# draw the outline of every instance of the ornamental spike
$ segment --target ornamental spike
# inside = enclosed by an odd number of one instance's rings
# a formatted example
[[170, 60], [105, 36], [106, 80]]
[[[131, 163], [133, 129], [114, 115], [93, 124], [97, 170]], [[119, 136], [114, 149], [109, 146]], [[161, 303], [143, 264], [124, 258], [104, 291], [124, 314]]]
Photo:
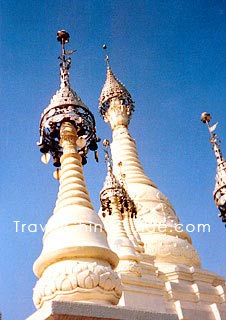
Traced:
[[[135, 108], [134, 103], [130, 94], [126, 88], [118, 78], [115, 75], [112, 70], [109, 61], [109, 56], [106, 54], [105, 58], [107, 70], [106, 74], [107, 74], [105, 83], [102, 89], [101, 94], [99, 100], [99, 109], [100, 113], [106, 122], [107, 122], [111, 125], [112, 129], [119, 125], [123, 125], [128, 126], [130, 119]], [[106, 50], [107, 46], [103, 44], [103, 49]]]
[[215, 131], [218, 123], [213, 124], [215, 125], [210, 125], [210, 122], [212, 118], [210, 114], [204, 111], [201, 115], [201, 121], [206, 124], [210, 135], [210, 142], [216, 158], [217, 163], [216, 176], [215, 178], [216, 182], [213, 194], [214, 200], [217, 207], [220, 212], [218, 216], [222, 219], [222, 222], [226, 223], [226, 160], [223, 158], [220, 146], [220, 141], [217, 135], [214, 131]]

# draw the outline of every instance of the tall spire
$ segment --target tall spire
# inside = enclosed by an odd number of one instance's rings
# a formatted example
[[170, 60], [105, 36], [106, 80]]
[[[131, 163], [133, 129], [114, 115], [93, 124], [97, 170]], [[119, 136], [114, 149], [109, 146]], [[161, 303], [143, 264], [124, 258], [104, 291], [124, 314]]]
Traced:
[[116, 272], [112, 270], [117, 267], [119, 260], [117, 256], [108, 246], [106, 232], [101, 221], [94, 211], [85, 182], [82, 165], [82, 161], [89, 149], [96, 149], [95, 122], [94, 117], [87, 107], [82, 104], [70, 87], [68, 75], [68, 63], [65, 59], [64, 43], [68, 42], [69, 36], [66, 31], [60, 31], [57, 38], [62, 41], [63, 53], [61, 68], [61, 87], [42, 116], [40, 128], [41, 134], [41, 148], [46, 148], [45, 152], [50, 152], [53, 157], [57, 157], [61, 168], [59, 192], [54, 211], [46, 225], [43, 241], [43, 250], [34, 264], [34, 272], [39, 279], [34, 289], [33, 299], [36, 307], [41, 308], [50, 300], [61, 300], [91, 302], [102, 304], [117, 304], [121, 295], [121, 282]]
[[[113, 132], [113, 142], [111, 146], [112, 155], [114, 160], [114, 164], [113, 169], [116, 176], [120, 176], [120, 168], [117, 163], [122, 163], [123, 171], [126, 176], [126, 181], [141, 182], [150, 185], [155, 186], [153, 182], [146, 176], [139, 160], [135, 142], [130, 135], [128, 128], [132, 113], [134, 110], [134, 103], [130, 94], [124, 86], [115, 76], [109, 64], [109, 57], [106, 56], [107, 77], [99, 99], [100, 102], [99, 107], [100, 112], [105, 122], [109, 123]], [[116, 152], [114, 146], [118, 146]], [[104, 49], [107, 49], [104, 44]], [[120, 144], [120, 147], [117, 145]]]
[[213, 132], [217, 129], [216, 128], [218, 123], [214, 124], [215, 125], [210, 126], [211, 116], [209, 113], [205, 112], [201, 114], [201, 121], [207, 125], [208, 130], [210, 134], [210, 142], [216, 158], [217, 164], [216, 174], [215, 181], [216, 181], [215, 186], [213, 193], [214, 200], [216, 205], [220, 212], [219, 217], [223, 218], [222, 219], [222, 222], [226, 223], [226, 160], [223, 158], [222, 153], [220, 147], [220, 141], [216, 133]]
[[104, 139], [107, 167], [107, 174], [102, 191], [101, 191], [100, 195], [102, 219], [108, 235], [108, 242], [112, 250], [118, 254], [120, 260], [117, 268], [117, 272], [140, 276], [139, 258], [136, 252], [136, 249], [141, 249], [131, 227], [131, 219], [136, 218], [136, 208], [134, 203], [130, 198], [123, 185], [117, 180], [112, 171], [110, 152], [108, 151], [109, 141]]
[[[119, 179], [121, 169], [125, 175], [125, 181], [129, 195], [135, 203], [138, 213], [135, 223], [144, 245], [146, 253], [155, 256], [155, 263], [178, 263], [190, 266], [200, 266], [200, 259], [197, 252], [192, 245], [190, 236], [182, 229], [177, 229], [179, 220], [169, 200], [159, 191], [157, 187], [145, 173], [139, 159], [135, 140], [131, 137], [128, 126], [134, 106], [131, 96], [123, 85], [115, 77], [110, 67], [107, 58], [107, 77], [101, 93], [99, 108], [104, 120], [110, 124], [112, 131], [113, 140], [111, 144], [111, 148], [113, 163], [113, 171], [117, 179]], [[123, 100], [123, 96], [130, 98]], [[140, 126], [136, 126], [141, 130]], [[121, 162], [121, 166], [117, 165]]]

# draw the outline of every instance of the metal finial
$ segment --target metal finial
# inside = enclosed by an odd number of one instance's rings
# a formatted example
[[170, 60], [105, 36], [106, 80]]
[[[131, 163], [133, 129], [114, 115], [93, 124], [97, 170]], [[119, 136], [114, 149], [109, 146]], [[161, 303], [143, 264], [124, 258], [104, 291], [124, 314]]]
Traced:
[[62, 86], [69, 86], [69, 71], [71, 64], [71, 60], [70, 55], [76, 51], [77, 50], [65, 50], [65, 44], [70, 42], [69, 41], [70, 37], [69, 33], [64, 30], [62, 30], [57, 32], [57, 41], [61, 42], [62, 50], [62, 51], [61, 55], [57, 58], [61, 60], [60, 65], [61, 83]]
[[69, 33], [64, 30], [60, 30], [62, 31], [58, 31], [57, 34], [57, 41], [61, 42], [62, 46], [64, 46], [64, 44], [69, 42], [70, 35], [69, 34]]
[[222, 155], [222, 153], [220, 147], [220, 141], [216, 133], [213, 132], [217, 129], [216, 128], [218, 123], [213, 124], [215, 125], [210, 126], [211, 116], [209, 113], [205, 112], [204, 111], [201, 115], [201, 121], [205, 124], [207, 125], [208, 130], [210, 134], [210, 142], [212, 145], [217, 162], [217, 170], [216, 179], [215, 177], [216, 183], [215, 188], [213, 194], [214, 200], [217, 207], [220, 212], [218, 216], [222, 218], [222, 222], [226, 222], [226, 162]]
[[217, 161], [218, 165], [225, 161], [222, 155], [220, 148], [220, 141], [216, 133], [214, 133], [218, 124], [218, 122], [213, 125], [210, 125], [210, 122], [212, 118], [210, 114], [206, 112], [203, 112], [201, 115], [201, 121], [205, 124], [207, 125], [208, 130], [210, 134], [210, 142], [214, 151]]
[[[211, 126], [210, 127], [210, 122], [212, 118], [210, 114], [211, 113], [204, 112], [202, 113], [200, 118], [203, 123], [207, 125], [209, 133], [210, 133], [211, 138], [217, 137], [217, 136], [214, 132], [218, 124], [218, 122]], [[211, 141], [210, 141], [211, 143], [213, 142]]]
[[204, 112], [200, 115], [202, 116], [200, 117], [202, 122], [205, 123], [209, 123], [211, 119], [212, 118], [210, 114], [206, 112]]
[[62, 155], [63, 150], [60, 141], [60, 131], [61, 125], [65, 120], [70, 122], [74, 125], [78, 137], [76, 141], [78, 153], [80, 154], [83, 166], [87, 163], [87, 155], [89, 150], [94, 152], [95, 159], [98, 163], [98, 153], [97, 151], [98, 147], [97, 142], [101, 141], [96, 136], [96, 128], [95, 119], [92, 113], [85, 105], [77, 94], [70, 88], [69, 77], [69, 72], [71, 61], [70, 55], [77, 50], [65, 50], [65, 44], [69, 42], [70, 34], [64, 30], [62, 30], [57, 32], [57, 40], [62, 44], [62, 54], [58, 57], [60, 60], [60, 69], [61, 83], [60, 90], [58, 90], [51, 100], [50, 104], [44, 111], [41, 117], [40, 124], [40, 140], [37, 144], [40, 148], [40, 152], [44, 154], [42, 157], [42, 161], [47, 164], [52, 154], [53, 159], [53, 164], [56, 168], [61, 166], [60, 158]]
[[[130, 120], [132, 113], [135, 109], [133, 100], [130, 94], [126, 88], [114, 74], [110, 65], [109, 58], [108, 54], [105, 56], [106, 68], [106, 80], [101, 92], [99, 100], [100, 101], [99, 106], [99, 110], [105, 121], [109, 123], [111, 122], [108, 116], [106, 116], [109, 109], [112, 101], [119, 100], [118, 108], [114, 109], [118, 114], [125, 113], [123, 117], [128, 125]], [[102, 49], [106, 50], [107, 48], [106, 44], [104, 44]]]
[[107, 53], [107, 45], [105, 44], [101, 47], [105, 50], [106, 54], [105, 57], [105, 61], [109, 67], [109, 57]]

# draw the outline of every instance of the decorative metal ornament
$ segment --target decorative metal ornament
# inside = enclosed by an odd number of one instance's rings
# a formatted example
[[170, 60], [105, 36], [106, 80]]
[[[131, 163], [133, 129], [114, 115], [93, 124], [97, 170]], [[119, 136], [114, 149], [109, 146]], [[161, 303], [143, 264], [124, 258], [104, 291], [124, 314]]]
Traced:
[[[134, 102], [130, 94], [123, 84], [116, 78], [111, 68], [109, 62], [109, 58], [107, 54], [105, 58], [105, 59], [107, 66], [107, 78], [106, 80], [100, 96], [99, 110], [101, 115], [105, 118], [105, 115], [110, 107], [110, 104], [112, 100], [117, 98], [120, 103], [120, 107], [125, 108], [127, 115], [130, 117], [135, 109]], [[106, 44], [104, 44], [102, 49], [106, 50], [107, 48]]]
[[100, 194], [100, 199], [103, 217], [105, 217], [108, 213], [109, 215], [113, 214], [111, 202], [114, 201], [117, 205], [117, 206], [121, 214], [121, 218], [123, 219], [127, 213], [132, 218], [137, 218], [137, 210], [134, 201], [130, 197], [124, 185], [123, 180], [122, 180], [125, 176], [121, 175], [122, 179], [118, 180], [113, 173], [112, 166], [112, 160], [111, 155], [109, 150], [110, 142], [106, 138], [103, 142], [105, 154], [105, 160], [107, 164], [108, 171], [104, 186]]
[[50, 153], [53, 159], [53, 165], [56, 167], [60, 167], [60, 158], [62, 154], [62, 148], [60, 144], [60, 128], [63, 121], [71, 122], [75, 127], [78, 137], [78, 151], [81, 155], [83, 164], [87, 164], [87, 154], [89, 150], [94, 151], [96, 161], [98, 161], [97, 148], [98, 150], [97, 142], [101, 141], [96, 136], [96, 128], [94, 116], [85, 104], [81, 101], [80, 97], [76, 94], [70, 86], [69, 77], [69, 70], [71, 66], [71, 60], [70, 55], [77, 50], [65, 50], [65, 44], [69, 42], [70, 35], [64, 30], [62, 30], [57, 32], [57, 40], [62, 44], [62, 52], [58, 59], [59, 59], [61, 84], [60, 88], [52, 98], [49, 106], [44, 111], [41, 117], [40, 124], [40, 142], [36, 144], [40, 147], [40, 152], [45, 154]]
[[216, 205], [220, 212], [218, 216], [222, 219], [222, 222], [226, 223], [226, 160], [223, 158], [222, 153], [220, 147], [220, 141], [216, 133], [213, 132], [217, 129], [216, 128], [218, 123], [213, 124], [215, 125], [210, 126], [211, 116], [209, 113], [205, 112], [201, 114], [201, 121], [207, 125], [209, 133], [210, 133], [210, 143], [212, 144], [212, 148], [216, 157], [217, 163], [217, 171], [216, 176], [215, 178], [216, 182], [213, 194], [214, 200]]

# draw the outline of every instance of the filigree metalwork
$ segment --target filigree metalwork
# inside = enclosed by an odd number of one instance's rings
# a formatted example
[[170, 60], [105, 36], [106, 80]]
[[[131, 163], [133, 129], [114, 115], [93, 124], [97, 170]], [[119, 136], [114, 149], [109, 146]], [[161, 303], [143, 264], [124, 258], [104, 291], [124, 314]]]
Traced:
[[109, 150], [109, 145], [110, 145], [109, 141], [105, 139], [103, 143], [105, 147], [105, 160], [107, 163], [108, 171], [104, 186], [100, 194], [100, 199], [103, 218], [107, 214], [111, 215], [113, 213], [111, 204], [113, 200], [116, 204], [121, 214], [121, 218], [124, 220], [125, 214], [129, 214], [131, 218], [137, 217], [137, 211], [136, 206], [134, 202], [130, 197], [123, 183], [123, 181], [119, 181], [115, 176], [112, 169], [112, 163], [111, 156]]
[[210, 133], [210, 143], [212, 144], [212, 148], [216, 157], [217, 163], [217, 171], [216, 176], [215, 178], [216, 182], [213, 194], [214, 200], [216, 205], [220, 212], [218, 216], [222, 219], [222, 222], [226, 223], [226, 161], [222, 155], [222, 153], [220, 147], [220, 141], [216, 133], [213, 132], [217, 129], [216, 128], [218, 123], [214, 124], [215, 125], [210, 126], [211, 116], [209, 113], [205, 112], [201, 114], [201, 121], [207, 125], [209, 133]]
[[69, 71], [71, 64], [71, 60], [70, 55], [76, 50], [65, 50], [65, 43], [69, 43], [69, 34], [64, 30], [57, 32], [57, 40], [61, 42], [62, 48], [62, 53], [58, 58], [60, 61], [60, 68], [61, 86], [52, 99], [49, 106], [44, 111], [41, 117], [40, 124], [40, 141], [38, 144], [42, 153], [50, 153], [53, 158], [53, 165], [60, 168], [60, 158], [62, 154], [62, 148], [60, 142], [60, 129], [62, 122], [67, 121], [71, 122], [75, 127], [78, 137], [77, 143], [78, 151], [81, 155], [83, 164], [87, 164], [87, 154], [89, 150], [94, 151], [96, 161], [98, 161], [97, 144], [100, 140], [96, 136], [96, 128], [94, 116], [81, 100], [79, 96], [71, 89], [69, 79]]
[[[121, 106], [125, 108], [129, 116], [130, 116], [135, 109], [134, 102], [130, 94], [123, 84], [116, 78], [111, 68], [109, 62], [109, 58], [107, 54], [105, 59], [107, 66], [107, 78], [101, 93], [99, 101], [100, 101], [99, 108], [100, 114], [104, 117], [110, 106], [110, 102], [114, 99], [117, 98], [120, 103], [119, 104], [121, 108]], [[106, 50], [108, 46], [104, 45], [103, 44], [103, 49]]]

